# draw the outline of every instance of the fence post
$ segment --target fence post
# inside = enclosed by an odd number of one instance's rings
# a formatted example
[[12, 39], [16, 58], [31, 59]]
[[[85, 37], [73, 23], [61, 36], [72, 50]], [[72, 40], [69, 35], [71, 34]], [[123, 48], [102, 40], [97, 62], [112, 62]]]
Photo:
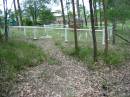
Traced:
[[68, 42], [68, 38], [67, 35], [68, 37], [68, 32], [67, 31], [68, 25], [65, 25], [65, 42]]
[[102, 45], [105, 45], [105, 29], [102, 29]]
[[27, 37], [26, 30], [25, 26], [23, 29], [24, 29], [24, 33], [25, 39]]
[[33, 39], [36, 40], [37, 39], [36, 32], [36, 28], [32, 28], [34, 29], [33, 32]]

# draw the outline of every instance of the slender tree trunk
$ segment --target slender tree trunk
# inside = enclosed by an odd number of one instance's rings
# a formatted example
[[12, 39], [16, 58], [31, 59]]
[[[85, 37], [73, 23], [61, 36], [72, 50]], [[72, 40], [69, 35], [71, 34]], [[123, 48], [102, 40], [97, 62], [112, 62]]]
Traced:
[[108, 27], [107, 18], [107, 0], [103, 0], [103, 5], [104, 15], [104, 19], [105, 31], [105, 47], [104, 52], [106, 56], [108, 52], [108, 36], [107, 25]]
[[94, 12], [94, 16], [95, 26], [98, 26], [98, 22], [97, 13], [97, 7], [96, 2], [97, 1], [93, 0], [93, 4]]
[[16, 25], [20, 24], [18, 22], [17, 10], [16, 5], [16, 4], [15, 0], [13, 0], [14, 7], [16, 20]]
[[37, 10], [36, 5], [36, 1], [34, 1], [34, 25], [38, 24], [37, 23]]
[[69, 10], [69, 6], [68, 2], [69, 4], [68, 0], [66, 0], [67, 12], [68, 21], [68, 25], [70, 25], [70, 21]]
[[112, 25], [113, 26], [112, 29], [112, 44], [115, 45], [116, 41], [115, 37], [116, 31], [116, 22], [114, 18]]
[[22, 18], [22, 13], [19, 0], [17, 0], [18, 9], [19, 13], [20, 23], [21, 27], [23, 25]]
[[8, 41], [8, 28], [7, 15], [7, 9], [8, 11], [7, 6], [7, 0], [3, 0], [4, 12], [5, 25], [5, 31], [4, 36], [5, 34], [5, 40]]
[[64, 8], [63, 2], [64, 1], [60, 0], [62, 10], [62, 14], [64, 27], [65, 28], [66, 23], [65, 19]]
[[75, 50], [77, 54], [79, 51], [77, 38], [77, 34], [76, 23], [76, 19], [75, 8], [75, 4], [74, 0], [72, 0], [73, 13], [73, 17], [74, 27], [74, 33], [75, 45]]
[[87, 28], [87, 20], [86, 15], [86, 11], [84, 3], [84, 0], [82, 0], [83, 7], [84, 15], [85, 23]]
[[99, 0], [99, 7], [100, 19], [100, 27], [102, 27], [102, 7], [101, 9], [102, 4], [101, 0]]
[[93, 50], [94, 48], [93, 54], [94, 62], [98, 61], [97, 60], [97, 46], [96, 37], [95, 30], [94, 17], [93, 9], [92, 4], [92, 0], [89, 0], [90, 9], [91, 21], [92, 32], [93, 44]]
[[79, 0], [76, 1], [77, 3], [76, 2], [77, 6], [77, 10], [78, 20], [80, 20], [80, 11], [79, 4]]

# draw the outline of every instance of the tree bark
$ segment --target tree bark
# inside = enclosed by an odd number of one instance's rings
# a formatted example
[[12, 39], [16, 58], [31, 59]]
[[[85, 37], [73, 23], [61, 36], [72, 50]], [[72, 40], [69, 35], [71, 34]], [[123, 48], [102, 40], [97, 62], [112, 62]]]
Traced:
[[102, 27], [102, 7], [101, 9], [102, 4], [101, 0], [99, 0], [99, 7], [100, 19], [100, 27]]
[[103, 4], [104, 16], [104, 20], [105, 32], [105, 47], [104, 52], [106, 56], [108, 52], [108, 36], [107, 25], [108, 27], [107, 18], [107, 1], [105, 0], [103, 0]]
[[94, 62], [98, 61], [97, 60], [97, 46], [96, 37], [95, 30], [94, 17], [93, 9], [92, 4], [92, 0], [89, 0], [90, 9], [91, 21], [92, 34], [93, 42], [93, 54]]
[[18, 22], [17, 10], [16, 5], [16, 4], [15, 0], [13, 0], [14, 7], [16, 20], [16, 25], [20, 24]]
[[97, 1], [93, 0], [93, 4], [94, 12], [94, 16], [95, 26], [98, 26], [98, 22], [97, 13], [97, 7], [96, 2]]
[[77, 6], [77, 10], [78, 20], [80, 20], [80, 11], [79, 4], [79, 0], [76, 1], [77, 3], [76, 2]]
[[23, 25], [22, 18], [22, 13], [19, 0], [17, 0], [18, 9], [19, 13], [20, 23], [21, 27]]
[[116, 41], [115, 37], [116, 31], [116, 22], [117, 21], [113, 20], [112, 27], [112, 44], [115, 45]]
[[8, 28], [7, 15], [7, 9], [8, 11], [7, 6], [7, 0], [3, 0], [4, 12], [5, 25], [5, 31], [4, 36], [5, 34], [5, 40], [8, 41]]
[[84, 1], [82, 0], [83, 6], [84, 16], [85, 22], [86, 28], [87, 26], [87, 20], [86, 15], [86, 11], [84, 3]]
[[73, 17], [74, 27], [74, 33], [75, 45], [75, 50], [77, 54], [79, 51], [77, 38], [77, 34], [76, 23], [76, 18], [75, 9], [75, 5], [74, 0], [72, 0], [73, 13]]
[[63, 21], [64, 27], [65, 28], [66, 23], [65, 19], [64, 8], [63, 2], [64, 1], [60, 0], [62, 12]]
[[68, 0], [66, 0], [67, 12], [68, 24], [69, 25], [70, 25], [70, 21], [69, 10], [69, 6], [68, 2], [69, 4]]

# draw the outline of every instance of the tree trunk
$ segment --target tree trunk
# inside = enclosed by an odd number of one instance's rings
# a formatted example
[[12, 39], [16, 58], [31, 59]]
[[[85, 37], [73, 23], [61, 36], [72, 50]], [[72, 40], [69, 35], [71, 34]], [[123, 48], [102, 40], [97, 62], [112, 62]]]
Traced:
[[77, 33], [76, 24], [76, 20], [75, 9], [75, 5], [74, 0], [72, 0], [73, 13], [73, 17], [74, 27], [74, 33], [75, 45], [75, 50], [77, 54], [79, 51], [77, 38]]
[[99, 7], [100, 19], [100, 27], [102, 27], [102, 7], [101, 9], [102, 4], [101, 0], [99, 0]]
[[69, 11], [69, 7], [68, 2], [69, 4], [68, 0], [66, 0], [67, 12], [68, 21], [68, 25], [70, 25], [70, 20]]
[[93, 42], [93, 50], [94, 48], [93, 54], [94, 62], [98, 61], [97, 60], [97, 45], [96, 38], [95, 29], [94, 25], [95, 27], [94, 20], [94, 16], [92, 4], [92, 0], [89, 0], [90, 9], [91, 21], [92, 34]]
[[79, 4], [79, 0], [76, 1], [77, 3], [76, 2], [77, 6], [77, 10], [78, 20], [80, 20], [80, 11]]
[[62, 12], [63, 21], [64, 27], [65, 28], [66, 23], [65, 19], [64, 8], [63, 2], [64, 1], [60, 0]]
[[16, 5], [16, 4], [15, 0], [13, 0], [14, 7], [16, 20], [16, 25], [20, 24], [18, 22], [17, 10]]
[[7, 0], [3, 0], [4, 12], [5, 25], [5, 31], [4, 36], [5, 34], [5, 40], [8, 41], [8, 28], [7, 15], [7, 9], [8, 11], [7, 6]]
[[36, 9], [37, 5], [36, 7], [36, 2], [37, 1], [33, 0], [34, 8], [33, 13], [34, 11], [33, 16], [33, 25], [36, 25], [37, 23], [37, 7]]
[[97, 13], [97, 7], [96, 2], [97, 1], [93, 0], [93, 4], [94, 12], [94, 16], [95, 26], [98, 26], [98, 22]]
[[116, 39], [115, 40], [116, 28], [116, 21], [114, 19], [112, 25], [113, 26], [112, 29], [112, 44], [115, 45]]
[[20, 5], [19, 0], [17, 0], [18, 9], [19, 13], [20, 23], [21, 27], [23, 25], [22, 18], [22, 13]]
[[85, 4], [84, 6], [84, 1], [82, 0], [83, 5], [84, 17], [86, 26], [87, 28], [87, 22], [86, 13]]
[[107, 20], [107, 1], [105, 0], [103, 0], [103, 4], [104, 16], [104, 20], [105, 32], [105, 47], [104, 52], [106, 56], [108, 52], [108, 36], [107, 25], [108, 27]]

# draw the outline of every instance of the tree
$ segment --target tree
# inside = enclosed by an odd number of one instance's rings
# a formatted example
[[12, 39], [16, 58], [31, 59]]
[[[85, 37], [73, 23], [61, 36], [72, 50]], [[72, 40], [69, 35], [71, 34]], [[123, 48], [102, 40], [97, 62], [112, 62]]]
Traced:
[[107, 10], [108, 8], [108, 15], [107, 13], [109, 21], [113, 22], [112, 23], [113, 28], [112, 26], [113, 30], [113, 44], [115, 44], [116, 38], [115, 39], [116, 32], [117, 22], [119, 22], [123, 24], [125, 23], [125, 21], [130, 19], [129, 16], [130, 18], [130, 10], [129, 12], [130, 6], [129, 7], [130, 3], [129, 0], [122, 0], [124, 1], [120, 0], [108, 0], [108, 5]]
[[70, 24], [70, 15], [69, 14], [70, 10], [69, 12], [70, 8], [70, 1], [68, 0], [66, 0], [66, 2], [67, 14], [68, 22], [67, 20], [68, 24], [69, 26]]
[[99, 7], [100, 18], [99, 16], [100, 19], [100, 27], [102, 27], [102, 4], [101, 0], [98, 1]]
[[97, 1], [95, 0], [93, 0], [93, 11], [94, 9], [93, 13], [94, 11], [94, 16], [95, 26], [98, 26], [98, 22], [97, 13], [97, 3], [96, 5]]
[[17, 0], [18, 10], [20, 21], [20, 25], [22, 26], [23, 25], [22, 18], [22, 13], [19, 0]]
[[15, 11], [16, 22], [17, 26], [19, 23], [18, 22], [18, 18], [17, 14], [18, 12], [17, 11], [16, 4], [15, 0], [13, 0], [14, 9]]
[[51, 13], [50, 9], [47, 8], [45, 4], [51, 3], [50, 2], [50, 0], [26, 0], [23, 4], [24, 8], [23, 13], [24, 17], [23, 21], [24, 19], [24, 23], [28, 25], [28, 24], [31, 25], [44, 24], [49, 23], [55, 19], [53, 15], [53, 13]]
[[64, 27], [65, 28], [66, 23], [65, 18], [64, 9], [63, 0], [60, 0], [62, 12], [63, 21]]
[[72, 0], [73, 13], [73, 21], [74, 29], [74, 33], [75, 45], [75, 52], [78, 53], [79, 51], [78, 45], [77, 34], [76, 23], [76, 19], [75, 8], [75, 4], [74, 0]]
[[4, 17], [5, 25], [4, 23], [5, 27], [5, 31], [4, 36], [5, 34], [5, 39], [7, 42], [8, 38], [8, 28], [7, 15], [7, 9], [8, 11], [7, 4], [7, 0], [3, 0], [4, 13]]
[[94, 62], [98, 61], [97, 60], [97, 44], [96, 39], [95, 28], [94, 19], [94, 15], [92, 3], [92, 0], [89, 0], [90, 9], [90, 13], [91, 23], [92, 32], [93, 44], [93, 54]]
[[107, 20], [107, 0], [103, 0], [103, 4], [104, 16], [104, 20], [105, 32], [105, 47], [104, 51], [106, 56], [107, 56], [108, 50], [108, 36], [107, 25], [108, 27]]
[[46, 24], [51, 23], [55, 18], [53, 15], [53, 13], [51, 13], [51, 10], [47, 9], [43, 10], [40, 10], [39, 14], [40, 24], [43, 24], [41, 23]]
[[86, 26], [87, 28], [87, 20], [86, 15], [86, 11], [84, 3], [84, 0], [82, 0], [83, 7], [84, 17]]
[[77, 14], [79, 20], [80, 18], [80, 11], [79, 4], [79, 0], [76, 0], [77, 10]]

